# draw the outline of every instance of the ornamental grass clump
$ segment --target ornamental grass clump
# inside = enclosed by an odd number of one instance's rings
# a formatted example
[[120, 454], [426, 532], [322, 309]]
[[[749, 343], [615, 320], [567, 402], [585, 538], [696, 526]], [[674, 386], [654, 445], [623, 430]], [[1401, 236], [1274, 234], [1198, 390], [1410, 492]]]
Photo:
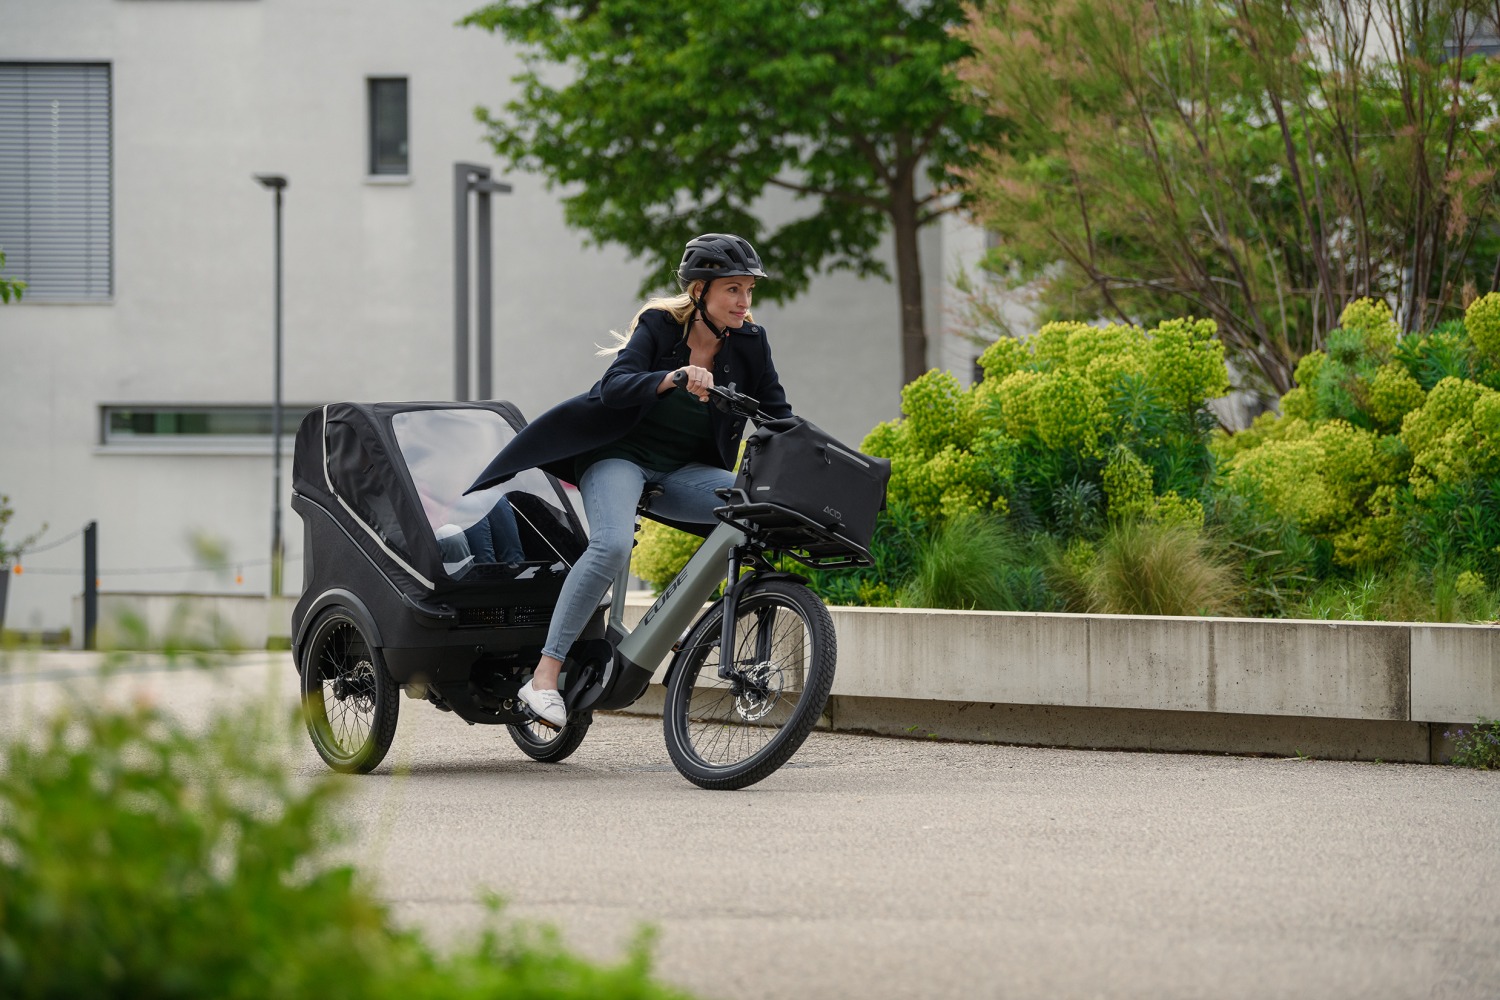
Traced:
[[1219, 560], [1194, 526], [1178, 522], [1127, 521], [1113, 525], [1096, 544], [1091, 559], [1080, 559], [1075, 551], [1071, 565], [1065, 560], [1058, 569], [1074, 578], [1069, 588], [1082, 599], [1084, 606], [1073, 610], [1110, 614], [1213, 616], [1228, 614], [1234, 607], [1238, 591], [1232, 567]]
[[917, 552], [915, 569], [896, 597], [899, 606], [969, 610], [1052, 610], [1053, 600], [1047, 590], [1042, 571], [1029, 550], [999, 518], [993, 516], [964, 514], [942, 523], [927, 538]]

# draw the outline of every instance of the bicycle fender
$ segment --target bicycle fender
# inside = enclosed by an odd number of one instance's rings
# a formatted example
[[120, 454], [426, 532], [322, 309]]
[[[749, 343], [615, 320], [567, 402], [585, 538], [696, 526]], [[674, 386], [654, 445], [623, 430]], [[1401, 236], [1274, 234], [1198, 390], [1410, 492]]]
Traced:
[[805, 586], [810, 582], [808, 578], [798, 573], [780, 570], [757, 572], [753, 580], [747, 586], [757, 582], [769, 580], [785, 580]]
[[300, 671], [301, 651], [311, 625], [326, 607], [336, 604], [344, 604], [360, 621], [360, 627], [366, 631], [372, 645], [379, 647], [383, 645], [378, 627], [366, 604], [352, 592], [342, 588], [332, 588], [320, 594], [309, 606], [293, 643], [294, 662]]

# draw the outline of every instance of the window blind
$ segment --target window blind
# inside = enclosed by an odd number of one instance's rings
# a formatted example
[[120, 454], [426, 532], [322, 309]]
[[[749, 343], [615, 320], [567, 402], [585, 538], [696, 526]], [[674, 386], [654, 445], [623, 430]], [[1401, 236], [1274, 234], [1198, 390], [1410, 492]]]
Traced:
[[6, 255], [4, 275], [28, 282], [23, 301], [109, 299], [112, 295], [112, 103], [109, 64], [0, 63], [0, 248]]

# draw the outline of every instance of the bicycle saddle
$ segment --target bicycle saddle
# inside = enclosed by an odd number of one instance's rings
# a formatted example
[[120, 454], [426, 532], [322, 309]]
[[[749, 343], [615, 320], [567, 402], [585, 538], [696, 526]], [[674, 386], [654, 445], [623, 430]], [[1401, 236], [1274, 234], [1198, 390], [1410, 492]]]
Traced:
[[641, 514], [648, 513], [654, 500], [666, 491], [660, 483], [646, 483], [637, 504], [637, 512]]

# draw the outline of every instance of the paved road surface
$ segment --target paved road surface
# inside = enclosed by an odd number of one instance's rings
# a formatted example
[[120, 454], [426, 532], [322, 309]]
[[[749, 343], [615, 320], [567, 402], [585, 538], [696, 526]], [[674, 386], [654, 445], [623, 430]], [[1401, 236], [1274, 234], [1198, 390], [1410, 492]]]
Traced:
[[[700, 792], [672, 770], [656, 720], [604, 716], [570, 762], [549, 767], [525, 761], [501, 730], [470, 727], [421, 703], [405, 702], [395, 747], [379, 773], [354, 780], [347, 807], [359, 833], [352, 847], [399, 914], [441, 941], [460, 940], [484, 919], [478, 893], [490, 887], [509, 899], [511, 914], [556, 923], [570, 945], [598, 958], [612, 958], [642, 923], [658, 928], [658, 974], [705, 997], [1248, 998], [1500, 998], [1500, 775], [1444, 767], [1001, 747], [816, 734], [787, 769], [738, 794]], [[294, 699], [291, 669], [285, 657], [246, 657], [214, 676], [143, 670], [108, 681], [108, 697], [155, 697], [191, 718], [245, 698]], [[0, 679], [0, 727], [21, 729], [70, 688], [96, 696], [93, 682], [66, 679], [82, 661], [60, 654], [16, 663]], [[278, 749], [308, 776], [323, 769], [304, 739]]]

